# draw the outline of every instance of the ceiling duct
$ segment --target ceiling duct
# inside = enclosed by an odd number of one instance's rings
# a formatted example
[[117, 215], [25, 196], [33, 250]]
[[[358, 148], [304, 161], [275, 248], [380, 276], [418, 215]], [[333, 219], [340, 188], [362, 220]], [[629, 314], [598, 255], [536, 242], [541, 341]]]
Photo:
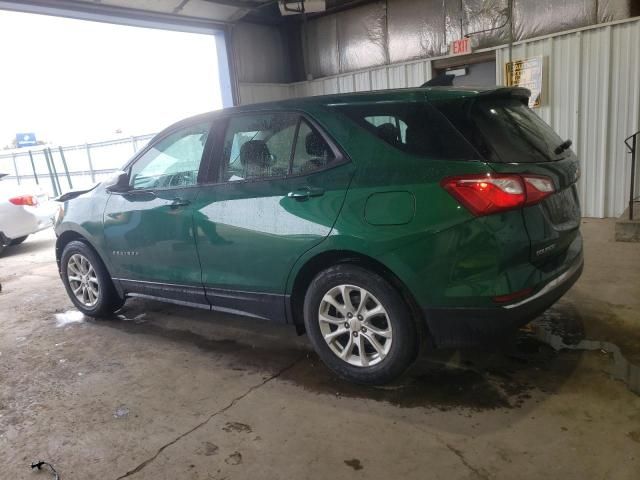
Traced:
[[315, 13], [324, 12], [326, 9], [326, 0], [279, 0], [278, 2], [281, 14], [284, 16], [289, 15], [294, 15], [306, 13]]

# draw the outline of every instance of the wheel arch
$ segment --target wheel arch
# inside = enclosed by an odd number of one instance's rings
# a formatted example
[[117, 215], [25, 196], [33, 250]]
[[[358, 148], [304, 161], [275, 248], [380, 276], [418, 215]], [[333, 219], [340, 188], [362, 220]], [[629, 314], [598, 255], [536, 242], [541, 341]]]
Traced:
[[338, 264], [349, 264], [356, 265], [374, 272], [386, 280], [398, 291], [409, 307], [421, 337], [427, 332], [427, 326], [423, 314], [411, 292], [401, 279], [387, 267], [376, 259], [354, 251], [346, 250], [330, 250], [318, 254], [308, 260], [298, 271], [292, 284], [291, 293], [287, 308], [290, 319], [300, 334], [305, 332], [303, 313], [304, 298], [309, 285], [315, 276], [322, 271]]
[[89, 236], [75, 230], [66, 230], [59, 234], [56, 240], [55, 250], [58, 269], [60, 269], [60, 263], [64, 249], [71, 241], [81, 241], [91, 248], [96, 254], [102, 262], [108, 272], [109, 268], [108, 264], [98, 248], [93, 243], [88, 237]]
[[[111, 271], [109, 265], [99, 250], [87, 236], [75, 230], [68, 229], [58, 235], [55, 246], [56, 258], [59, 273], [61, 270], [61, 260], [64, 249], [71, 241], [80, 241], [86, 244], [90, 248], [92, 249], [102, 263], [108, 274], [111, 278]], [[121, 282], [112, 279], [113, 286], [114, 286], [117, 293], [120, 297], [124, 297], [124, 292], [120, 283]]]

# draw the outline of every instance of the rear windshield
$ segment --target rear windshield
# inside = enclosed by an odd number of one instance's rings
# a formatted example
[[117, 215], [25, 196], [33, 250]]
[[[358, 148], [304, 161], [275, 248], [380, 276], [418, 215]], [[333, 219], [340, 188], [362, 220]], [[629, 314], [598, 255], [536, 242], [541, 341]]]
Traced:
[[558, 154], [553, 151], [563, 143], [562, 139], [526, 105], [514, 98], [490, 98], [480, 99], [476, 98], [433, 103], [488, 162], [501, 163], [529, 163], [555, 161], [569, 154], [568, 150]]
[[435, 108], [424, 102], [383, 102], [379, 103], [351, 105], [342, 105], [331, 107], [339, 110], [381, 140], [406, 153], [434, 159], [457, 160], [479, 160], [479, 156], [470, 145]]

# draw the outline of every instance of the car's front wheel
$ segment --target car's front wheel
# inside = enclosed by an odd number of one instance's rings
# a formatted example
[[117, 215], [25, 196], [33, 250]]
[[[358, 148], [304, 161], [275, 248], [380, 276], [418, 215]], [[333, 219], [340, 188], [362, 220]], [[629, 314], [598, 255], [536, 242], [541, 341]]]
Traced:
[[416, 358], [419, 345], [418, 331], [407, 304], [397, 290], [384, 279], [375, 273], [354, 265], [343, 264], [328, 269], [318, 274], [311, 283], [307, 292], [304, 305], [304, 317], [306, 329], [314, 348], [326, 365], [341, 377], [352, 382], [371, 385], [388, 383], [398, 377]]
[[118, 295], [108, 272], [101, 260], [92, 248], [80, 241], [72, 241], [64, 247], [60, 266], [62, 279], [68, 294], [75, 306], [83, 313], [87, 315], [97, 317], [109, 315], [122, 307], [124, 300]]

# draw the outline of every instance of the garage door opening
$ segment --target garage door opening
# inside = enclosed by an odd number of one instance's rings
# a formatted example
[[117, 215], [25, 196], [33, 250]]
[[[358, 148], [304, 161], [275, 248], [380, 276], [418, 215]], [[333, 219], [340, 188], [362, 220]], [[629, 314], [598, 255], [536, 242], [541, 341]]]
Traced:
[[223, 36], [220, 32], [200, 33], [132, 26], [19, 12], [0, 11], [0, 43], [14, 46], [3, 50], [3, 63], [6, 67], [0, 83], [0, 103], [4, 107], [0, 120], [0, 173], [8, 174], [3, 183], [37, 184], [52, 196], [98, 181], [117, 169], [154, 134], [176, 121], [189, 116], [230, 105], [228, 69]]

